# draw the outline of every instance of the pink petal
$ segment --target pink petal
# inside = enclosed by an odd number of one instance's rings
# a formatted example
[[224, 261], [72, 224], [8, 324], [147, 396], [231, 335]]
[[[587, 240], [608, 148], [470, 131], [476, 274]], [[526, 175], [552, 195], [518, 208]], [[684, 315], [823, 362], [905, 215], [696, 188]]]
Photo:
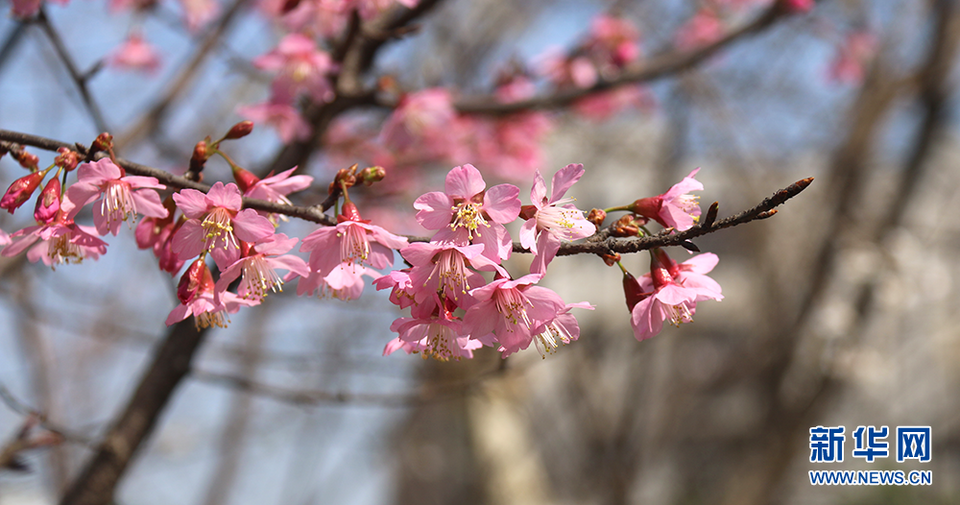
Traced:
[[448, 226], [450, 224], [453, 214], [453, 202], [447, 194], [440, 192], [430, 192], [420, 196], [414, 203], [414, 207], [418, 210], [416, 217], [417, 221], [425, 228], [432, 230], [438, 230]]
[[538, 252], [537, 247], [537, 234], [536, 219], [532, 218], [523, 223], [519, 232], [519, 238], [521, 245], [531, 251], [535, 256]]
[[79, 212], [85, 206], [99, 198], [102, 193], [101, 187], [85, 182], [78, 182], [68, 187], [65, 193], [61, 205], [61, 210], [66, 214], [68, 219], [73, 219]]
[[172, 240], [171, 245], [172, 250], [176, 253], [179, 259], [184, 261], [199, 255], [203, 250], [206, 234], [198, 220], [190, 219], [183, 224], [177, 231]]
[[683, 270], [692, 272], [698, 274], [706, 274], [712, 271], [719, 261], [719, 257], [713, 253], [703, 253], [684, 261], [681, 266]]
[[504, 224], [511, 222], [517, 218], [520, 212], [521, 204], [519, 198], [519, 188], [510, 184], [501, 184], [491, 188], [485, 193], [483, 207], [482, 209], [494, 222]]
[[545, 274], [549, 264], [555, 257], [561, 245], [560, 239], [554, 235], [549, 233], [542, 233], [538, 239], [538, 245], [539, 253], [535, 255], [530, 268], [530, 273], [536, 273]]
[[534, 175], [534, 181], [531, 190], [530, 196], [532, 205], [536, 206], [538, 209], [545, 205], [546, 193], [546, 186], [542, 175], [538, 168]]
[[178, 208], [190, 219], [198, 219], [204, 216], [209, 209], [205, 194], [197, 190], [186, 188], [181, 190], [177, 193], [173, 193], [172, 197]]
[[310, 274], [310, 269], [307, 264], [302, 258], [292, 255], [283, 255], [273, 258], [268, 258], [267, 262], [273, 269], [283, 269], [295, 273], [300, 276], [306, 276]]
[[145, 176], [126, 176], [120, 179], [120, 180], [129, 184], [133, 188], [149, 188], [161, 190], [166, 188], [165, 184], [160, 184], [157, 178]]
[[[271, 235], [275, 233], [275, 228], [271, 222], [266, 218], [260, 215], [254, 209], [244, 209], [237, 214], [233, 219], [234, 232], [239, 239], [248, 242], [255, 242]], [[239, 190], [237, 190], [237, 199], [239, 200]]]
[[551, 185], [552, 187], [552, 194], [550, 202], [555, 202], [563, 198], [567, 190], [581, 178], [585, 171], [582, 164], [569, 164], [560, 170], [553, 176]]
[[142, 215], [150, 217], [163, 218], [167, 217], [169, 212], [163, 205], [157, 192], [151, 189], [142, 189], [144, 190], [133, 191], [131, 195], [137, 212]]
[[658, 334], [662, 330], [663, 318], [653, 314], [655, 308], [656, 300], [653, 296], [639, 302], [634, 308], [631, 314], [631, 323], [633, 327], [635, 337], [638, 341], [642, 341]]
[[445, 190], [446, 194], [452, 197], [460, 197], [468, 199], [477, 194], [483, 191], [486, 185], [479, 171], [472, 164], [464, 164], [466, 165], [456, 167], [451, 170], [446, 177], [445, 186]]
[[122, 173], [119, 167], [108, 158], [104, 158], [96, 162], [83, 164], [78, 169], [78, 180], [84, 182], [99, 185], [108, 180], [120, 179]]
[[217, 181], [206, 195], [206, 201], [209, 206], [213, 206], [222, 207], [230, 210], [239, 211], [242, 205], [242, 195], [236, 184], [232, 183], [225, 185], [221, 182]]

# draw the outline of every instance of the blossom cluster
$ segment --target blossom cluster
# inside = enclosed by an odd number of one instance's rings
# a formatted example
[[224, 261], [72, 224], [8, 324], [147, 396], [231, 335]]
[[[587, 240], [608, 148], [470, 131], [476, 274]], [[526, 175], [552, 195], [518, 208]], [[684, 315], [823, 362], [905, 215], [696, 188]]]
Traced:
[[[27, 259], [54, 267], [104, 255], [108, 244], [99, 237], [119, 234], [123, 224], [142, 216], [133, 233], [139, 248], [153, 250], [160, 269], [180, 278], [177, 289], [178, 304], [167, 317], [167, 325], [192, 317], [198, 327], [226, 326], [229, 314], [258, 303], [296, 278], [298, 294], [353, 300], [360, 297], [367, 283], [389, 292], [389, 300], [411, 315], [396, 319], [390, 328], [399, 335], [385, 346], [385, 355], [400, 349], [441, 360], [468, 358], [481, 346], [495, 347], [505, 357], [534, 345], [543, 356], [580, 337], [580, 328], [572, 309], [594, 309], [588, 302], [567, 303], [554, 291], [539, 284], [564, 243], [593, 237], [608, 212], [629, 212], [609, 228], [614, 236], [643, 236], [650, 220], [677, 231], [692, 227], [701, 213], [693, 192], [704, 189], [693, 172], [661, 195], [639, 199], [626, 206], [591, 211], [589, 219], [566, 194], [585, 173], [582, 164], [570, 164], [555, 173], [549, 188], [538, 169], [534, 174], [527, 204], [521, 203], [519, 187], [508, 183], [488, 187], [480, 171], [471, 164], [454, 167], [446, 176], [444, 190], [424, 193], [413, 204], [419, 224], [435, 233], [427, 242], [413, 242], [363, 218], [348, 192], [357, 182], [376, 182], [385, 176], [382, 167], [341, 169], [329, 190], [339, 203], [334, 226], [320, 226], [301, 240], [276, 231], [282, 220], [268, 212], [243, 207], [243, 196], [289, 205], [287, 195], [310, 187], [313, 177], [294, 174], [295, 168], [262, 179], [236, 165], [220, 148], [221, 141], [243, 137], [253, 128], [248, 121], [234, 126], [221, 140], [198, 142], [190, 168], [199, 172], [210, 155], [219, 154], [232, 166], [235, 183], [216, 182], [206, 192], [186, 187], [161, 199], [166, 187], [153, 177], [130, 175], [114, 160], [110, 135], [101, 135], [93, 146], [111, 156], [80, 164], [79, 155], [63, 147], [53, 165], [41, 171], [36, 157], [20, 150], [16, 159], [31, 172], [13, 183], [0, 200], [0, 207], [14, 213], [43, 185], [35, 204], [35, 224], [0, 237], [1, 255], [11, 257], [26, 251]], [[661, 249], [652, 250], [651, 272], [636, 279], [624, 269], [624, 287], [636, 339], [643, 340], [659, 332], [665, 319], [675, 324], [691, 321], [698, 301], [722, 299], [720, 286], [706, 275], [717, 262], [716, 255], [704, 254], [678, 265]], [[506, 225], [520, 219], [519, 246], [533, 255], [528, 274], [512, 276], [505, 266], [516, 246]], [[91, 206], [93, 227], [78, 224], [73, 220], [86, 208]], [[408, 267], [390, 271], [398, 253]], [[299, 241], [306, 260], [291, 252]], [[67, 187], [68, 175], [75, 170], [78, 180]], [[217, 266], [215, 275], [207, 259]]]

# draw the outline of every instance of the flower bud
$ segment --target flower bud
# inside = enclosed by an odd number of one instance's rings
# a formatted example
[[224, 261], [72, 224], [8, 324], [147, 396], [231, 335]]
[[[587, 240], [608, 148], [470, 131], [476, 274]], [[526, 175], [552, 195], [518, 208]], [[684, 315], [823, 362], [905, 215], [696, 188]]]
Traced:
[[80, 161], [78, 153], [65, 147], [58, 148], [59, 155], [56, 157], [54, 162], [56, 166], [62, 168], [68, 172], [73, 170], [76, 168]]
[[177, 290], [177, 296], [179, 301], [184, 304], [190, 303], [201, 290], [212, 290], [214, 285], [212, 275], [206, 265], [204, 256], [202, 254], [198, 259], [193, 262], [184, 273], [179, 282]]
[[46, 224], [52, 222], [56, 217], [60, 209], [61, 193], [61, 184], [58, 177], [53, 177], [48, 182], [40, 194], [36, 202], [34, 217], [37, 222]]
[[[207, 142], [204, 140], [200, 140], [195, 146], [189, 165], [188, 173], [187, 177], [191, 179], [195, 178], [199, 179], [199, 174], [203, 169], [208, 158]], [[192, 178], [189, 174], [195, 174]]]
[[250, 134], [254, 127], [254, 122], [247, 120], [236, 124], [229, 130], [224, 139], [238, 139], [246, 136]]
[[606, 211], [599, 209], [595, 208], [590, 211], [586, 217], [586, 220], [594, 224], [598, 231], [601, 227], [606, 217]]
[[332, 195], [354, 186], [357, 182], [356, 171], [358, 164], [355, 164], [346, 169], [340, 169], [336, 175], [334, 180], [328, 189], [328, 194]]
[[533, 205], [522, 205], [519, 215], [520, 219], [528, 220], [534, 218], [538, 209]]
[[343, 206], [341, 210], [341, 214], [337, 216], [338, 223], [348, 221], [360, 222], [362, 219], [356, 206], [356, 205], [348, 201], [343, 204]]
[[622, 283], [625, 295], [627, 307], [630, 312], [637, 304], [649, 295], [649, 293], [643, 293], [642, 289], [638, 281], [631, 273], [624, 271], [624, 275], [622, 279]]
[[21, 151], [14, 152], [14, 157], [23, 168], [35, 171], [39, 169], [38, 165], [39, 163], [39, 159], [36, 155], [29, 153], [24, 149], [19, 150]]
[[635, 216], [629, 214], [621, 217], [611, 228], [610, 235], [617, 237], [636, 237], [640, 235], [640, 230], [635, 220]]
[[372, 167], [368, 167], [362, 170], [358, 175], [358, 177], [365, 186], [370, 186], [375, 182], [382, 181], [386, 174], [385, 168], [378, 166], [374, 166]]
[[113, 136], [106, 132], [99, 134], [95, 140], [92, 145], [92, 149], [94, 153], [99, 151], [112, 152], [113, 144]]
[[34, 172], [18, 179], [12, 183], [0, 200], [0, 208], [7, 209], [11, 214], [27, 200], [41, 183], [46, 172]]
[[600, 255], [606, 265], [612, 267], [622, 259], [620, 253], [613, 253], [611, 254], [602, 254]]
[[656, 196], [639, 199], [635, 201], [627, 207], [629, 211], [649, 219], [657, 219], [663, 202], [662, 196]]
[[242, 193], [246, 193], [248, 189], [262, 180], [252, 173], [238, 166], [235, 165], [232, 167], [233, 175], [238, 187]]
[[661, 248], [656, 248], [651, 251], [660, 267], [664, 267], [672, 278], [678, 278], [680, 271], [680, 266]]

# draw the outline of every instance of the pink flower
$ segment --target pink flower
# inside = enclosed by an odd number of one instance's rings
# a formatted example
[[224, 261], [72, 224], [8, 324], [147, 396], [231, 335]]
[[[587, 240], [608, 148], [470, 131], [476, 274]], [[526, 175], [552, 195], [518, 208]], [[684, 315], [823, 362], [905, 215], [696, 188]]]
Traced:
[[242, 305], [249, 306], [253, 304], [249, 301], [241, 299], [232, 293], [225, 293], [217, 299], [215, 295], [215, 286], [212, 275], [206, 265], [204, 257], [200, 257], [185, 271], [178, 285], [177, 294], [180, 304], [171, 311], [166, 321], [167, 327], [190, 316], [194, 316], [197, 329], [213, 326], [224, 328], [229, 321], [228, 313], [236, 313]]
[[383, 143], [389, 148], [404, 154], [414, 152], [422, 158], [435, 159], [452, 156], [459, 147], [460, 140], [464, 133], [456, 120], [457, 114], [453, 106], [452, 99], [449, 91], [443, 88], [431, 88], [403, 96], [397, 107], [383, 124], [380, 137]]
[[438, 293], [445, 299], [454, 300], [461, 308], [468, 303], [463, 300], [469, 297], [468, 292], [473, 288], [483, 285], [485, 281], [483, 276], [467, 267], [479, 270], [496, 271], [504, 275], [508, 275], [500, 266], [482, 255], [484, 246], [480, 244], [462, 246], [447, 242], [439, 243], [413, 243], [400, 250], [401, 256], [413, 266], [409, 274], [415, 302], [419, 304]]
[[94, 207], [94, 221], [98, 232], [103, 236], [109, 232], [116, 236], [122, 222], [139, 214], [152, 217], [166, 217], [169, 213], [164, 207], [155, 189], [166, 189], [156, 178], [139, 176], [126, 176], [124, 170], [116, 165], [108, 157], [95, 162], [82, 165], [78, 170], [78, 181], [67, 189], [61, 206], [70, 219], [74, 218], [84, 206], [101, 198], [100, 205]]
[[275, 49], [253, 61], [254, 66], [260, 69], [279, 72], [272, 85], [273, 101], [280, 102], [292, 102], [300, 92], [307, 92], [317, 103], [329, 102], [333, 97], [333, 91], [328, 75], [337, 68], [328, 53], [318, 49], [315, 40], [295, 32], [284, 37]]
[[556, 255], [562, 241], [572, 241], [592, 236], [596, 231], [595, 225], [585, 219], [583, 212], [573, 206], [571, 198], [562, 198], [568, 189], [580, 179], [584, 172], [583, 164], [569, 164], [555, 174], [552, 180], [552, 195], [547, 199], [545, 183], [538, 169], [535, 174], [531, 194], [532, 205], [523, 207], [522, 214], [526, 221], [522, 226], [519, 234], [521, 245], [535, 254], [531, 267], [531, 273], [545, 273], [547, 266]]
[[[233, 171], [234, 178], [244, 197], [254, 198], [267, 201], [289, 205], [292, 204], [286, 195], [308, 188], [313, 183], [313, 177], [306, 175], [291, 175], [297, 170], [297, 166], [275, 175], [270, 175], [264, 179], [260, 179], [250, 172], [242, 168], [234, 166]], [[278, 215], [260, 211], [260, 213], [276, 224], [278, 220], [286, 221], [286, 216]]]
[[10, 235], [11, 243], [0, 252], [2, 256], [13, 257], [39, 241], [26, 255], [31, 262], [43, 261], [45, 265], [55, 268], [60, 263], [79, 263], [86, 258], [96, 259], [106, 252], [106, 243], [97, 237], [93, 228], [76, 224], [61, 211], [52, 222], [36, 226], [27, 227]]
[[0, 231], [0, 246], [7, 245], [11, 243], [11, 241], [10, 237], [5, 231], [1, 230]]
[[493, 118], [464, 116], [459, 119], [465, 130], [473, 132], [465, 145], [471, 150], [470, 157], [502, 178], [517, 180], [527, 179], [543, 163], [544, 157], [542, 142], [545, 136], [553, 127], [551, 118], [543, 112], [523, 112], [500, 118]]
[[319, 228], [303, 239], [300, 251], [310, 253], [309, 263], [312, 270], [319, 272], [324, 278], [340, 265], [351, 266], [365, 264], [377, 269], [383, 269], [393, 264], [394, 251], [407, 246], [407, 239], [393, 234], [376, 225], [361, 219], [358, 211], [353, 203], [348, 202], [344, 204], [336, 226]]
[[288, 104], [273, 101], [237, 108], [238, 114], [255, 122], [263, 122], [276, 128], [279, 137], [284, 144], [289, 144], [295, 140], [303, 141], [310, 138], [312, 128], [301, 116], [297, 109]]
[[482, 254], [495, 261], [509, 258], [512, 251], [512, 242], [509, 234], [503, 225], [516, 219], [520, 212], [519, 188], [509, 184], [501, 184], [486, 190], [486, 185], [479, 171], [473, 165], [468, 164], [453, 168], [446, 177], [445, 192], [432, 192], [421, 195], [413, 205], [418, 211], [416, 217], [419, 223], [427, 229], [443, 230], [434, 237], [435, 241], [451, 240], [464, 245], [469, 239], [486, 246]]
[[579, 57], [569, 58], [556, 49], [550, 49], [538, 58], [537, 73], [545, 77], [556, 86], [563, 87], [589, 88], [596, 84], [599, 79], [599, 75], [593, 63], [587, 57]]
[[700, 169], [696, 168], [680, 182], [671, 187], [666, 193], [653, 197], [639, 199], [627, 207], [631, 212], [656, 221], [664, 227], [672, 227], [679, 231], [683, 231], [692, 227], [699, 219], [701, 212], [698, 202], [699, 196], [689, 195], [689, 192], [703, 190], [703, 184], [693, 178]]
[[585, 45], [595, 59], [599, 59], [602, 65], [609, 65], [618, 69], [635, 60], [639, 57], [640, 51], [638, 43], [640, 33], [631, 21], [605, 14], [600, 14], [592, 20], [590, 37]]
[[656, 335], [661, 331], [663, 322], [668, 319], [675, 327], [682, 323], [692, 322], [698, 300], [722, 300], [720, 285], [705, 275], [717, 264], [717, 256], [710, 253], [700, 255], [680, 265], [675, 264], [662, 250], [655, 250], [651, 262], [651, 273], [643, 275], [639, 281], [634, 280], [635, 297], [639, 294], [640, 300], [631, 308], [631, 297], [628, 291], [628, 306], [631, 310], [631, 321], [637, 341], [641, 341]]
[[402, 270], [393, 270], [386, 275], [373, 280], [377, 290], [391, 289], [389, 300], [400, 308], [404, 309], [414, 304], [414, 295], [415, 291], [409, 273], [409, 268]]
[[653, 96], [641, 86], [621, 86], [613, 89], [592, 93], [575, 101], [572, 105], [573, 110], [583, 117], [595, 121], [605, 121], [617, 113], [629, 108], [645, 109], [653, 107], [654, 101]]
[[156, 73], [160, 66], [160, 58], [158, 53], [154, 47], [146, 42], [139, 33], [131, 33], [123, 43], [115, 49], [107, 59], [107, 65], [119, 69], [140, 71], [144, 71], [150, 73]]
[[[345, 264], [336, 265], [330, 272], [325, 275], [316, 270], [311, 268], [308, 275], [301, 277], [298, 282], [297, 293], [300, 297], [305, 294], [312, 295], [317, 292], [319, 297], [324, 298], [328, 296], [346, 301], [358, 299], [361, 295], [365, 283], [362, 276], [377, 277], [377, 272], [367, 267]], [[288, 281], [295, 275], [291, 273], [284, 277], [284, 281]]]
[[239, 190], [235, 184], [230, 183], [225, 186], [222, 182], [216, 182], [207, 194], [187, 188], [172, 196], [177, 205], [188, 219], [174, 235], [172, 247], [181, 260], [185, 260], [198, 255], [202, 252], [210, 252], [219, 268], [224, 269], [236, 262], [241, 255], [238, 240], [253, 243], [274, 233], [274, 226], [265, 218], [252, 209], [241, 210], [242, 198]]
[[283, 279], [275, 272], [278, 268], [300, 276], [305, 276], [311, 273], [305, 261], [297, 256], [286, 254], [297, 242], [298, 238], [289, 238], [283, 233], [264, 237], [253, 244], [241, 242], [241, 257], [221, 273], [215, 289], [216, 293], [224, 293], [231, 282], [242, 275], [242, 279], [238, 287], [237, 294], [244, 299], [258, 303], [270, 292], [282, 291]]
[[573, 308], [581, 308], [591, 310], [595, 307], [586, 302], [577, 302], [579, 303], [568, 304], [559, 312], [555, 318], [542, 324], [533, 330], [535, 343], [539, 353], [544, 358], [562, 345], [578, 340], [580, 333], [580, 327], [575, 317], [568, 312]]
[[385, 355], [390, 353], [400, 348], [404, 348], [408, 353], [422, 352], [424, 358], [432, 357], [441, 361], [452, 359], [458, 360], [464, 357], [473, 358], [473, 349], [481, 348], [483, 344], [479, 341], [472, 339], [463, 330], [463, 322], [452, 315], [452, 311], [456, 308], [449, 300], [441, 307], [439, 298], [434, 294], [434, 308], [433, 313], [422, 317], [402, 318], [395, 320], [391, 326], [391, 331], [399, 332], [399, 341], [395, 344], [388, 343], [384, 351]]
[[12, 12], [14, 16], [22, 19], [32, 17], [40, 10], [41, 0], [12, 0]]
[[515, 280], [504, 278], [496, 279], [488, 284], [471, 290], [470, 294], [476, 302], [468, 308], [464, 316], [464, 328], [471, 338], [485, 340], [492, 333], [500, 345], [499, 349], [505, 357], [529, 346], [535, 334], [534, 330], [557, 318], [566, 307], [562, 299], [552, 290], [534, 285], [542, 278], [542, 274], [529, 274]]

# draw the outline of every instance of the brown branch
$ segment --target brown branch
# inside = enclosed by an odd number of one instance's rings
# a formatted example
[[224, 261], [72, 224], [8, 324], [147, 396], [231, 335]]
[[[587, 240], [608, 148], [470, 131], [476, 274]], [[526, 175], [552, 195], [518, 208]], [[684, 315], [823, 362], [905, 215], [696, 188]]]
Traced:
[[[31, 146], [50, 151], [55, 151], [61, 147], [71, 148], [84, 157], [97, 159], [104, 157], [105, 153], [93, 153], [92, 157], [88, 148], [79, 144], [70, 144], [57, 140], [16, 132], [0, 129], [0, 148], [13, 152], [20, 150], [18, 144]], [[289, 205], [244, 197], [243, 202], [244, 207], [290, 216], [325, 225], [334, 225], [335, 221], [323, 213], [327, 208], [313, 206], [309, 207]], [[209, 191], [210, 186], [205, 184], [192, 181], [183, 177], [176, 176], [166, 171], [144, 165], [117, 157], [116, 162], [128, 172], [135, 175], [154, 177], [167, 186], [173, 188], [189, 188], [205, 192]]]
[[558, 91], [551, 94], [509, 103], [501, 103], [494, 97], [471, 98], [465, 99], [455, 105], [461, 113], [502, 115], [535, 109], [542, 109], [563, 107], [591, 94], [625, 85], [651, 81], [681, 72], [697, 65], [733, 43], [749, 35], [761, 32], [790, 13], [778, 1], [751, 22], [728, 33], [723, 37], [713, 43], [692, 51], [669, 51], [663, 54], [628, 66], [618, 77], [598, 80], [592, 87]]
[[[774, 208], [800, 193], [813, 181], [812, 177], [799, 181], [779, 191], [756, 206], [730, 217], [715, 222], [718, 204], [714, 203], [707, 211], [702, 222], [696, 226], [681, 232], [666, 230], [656, 235], [633, 239], [610, 237], [609, 227], [580, 244], [563, 243], [557, 255], [632, 253], [659, 247], [680, 245], [694, 238], [726, 228], [771, 217], [777, 212]], [[283, 204], [248, 198], [243, 198], [244, 207], [290, 216], [329, 226], [335, 225], [335, 221], [323, 213], [334, 203], [329, 198], [319, 206], [307, 207]], [[28, 145], [52, 151], [62, 147], [75, 148], [81, 155], [89, 157], [89, 150], [80, 144], [70, 145], [63, 142], [27, 134], [0, 129], [0, 148], [15, 151], [20, 148], [13, 143]], [[209, 190], [209, 186], [176, 176], [162, 170], [117, 158], [117, 163], [132, 174], [155, 177], [161, 182], [175, 188], [190, 188], [205, 192]], [[513, 243], [513, 252], [530, 253], [518, 242]], [[412, 242], [429, 242], [429, 237], [406, 237]]]
[[188, 372], [193, 358], [203, 341], [207, 329], [196, 329], [192, 320], [187, 319], [172, 326], [153, 357], [153, 361], [123, 411], [118, 417], [80, 473], [61, 500], [59, 505], [106, 505], [111, 503], [117, 484], [141, 446], [150, 435], [174, 391]]

